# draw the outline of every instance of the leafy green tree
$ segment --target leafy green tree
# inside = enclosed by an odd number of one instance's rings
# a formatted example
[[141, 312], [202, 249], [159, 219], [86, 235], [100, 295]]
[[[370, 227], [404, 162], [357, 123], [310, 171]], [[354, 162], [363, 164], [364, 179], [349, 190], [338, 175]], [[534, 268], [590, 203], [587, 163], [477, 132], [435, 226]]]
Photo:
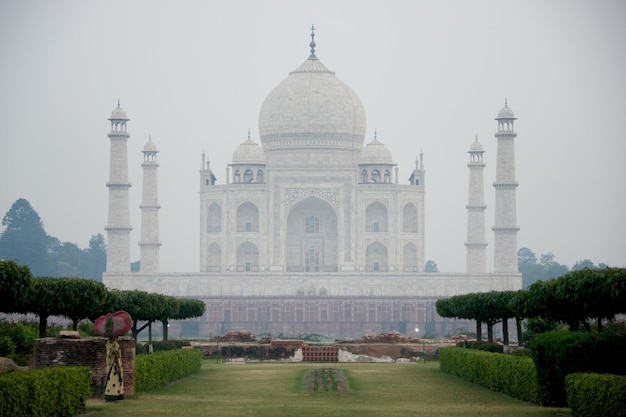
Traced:
[[13, 260], [21, 264], [29, 267], [34, 276], [45, 274], [47, 267], [48, 251], [50, 244], [50, 239], [45, 231], [39, 214], [35, 211], [27, 200], [20, 198], [14, 202], [9, 210], [2, 219], [2, 225], [6, 227], [0, 236], [0, 259]]
[[518, 271], [522, 274], [523, 288], [528, 288], [535, 282], [542, 280], [546, 280], [559, 277], [567, 273], [569, 269], [566, 265], [562, 265], [554, 260], [554, 255], [550, 252], [541, 255], [538, 262], [536, 255], [529, 248], [523, 247], [518, 250]]
[[165, 295], [161, 295], [160, 304], [161, 310], [160, 308], [159, 316], [158, 320], [162, 322], [163, 326], [163, 341], [168, 341], [168, 336], [169, 320], [174, 318], [178, 316], [180, 312], [180, 308], [181, 300], [174, 297]]
[[28, 267], [19, 265], [13, 261], [0, 261], [0, 311], [7, 312], [11, 312], [14, 308], [19, 299], [28, 289], [31, 283], [31, 274]]
[[428, 273], [437, 273], [439, 272], [437, 264], [432, 260], [428, 260], [425, 265], [424, 271]]
[[51, 238], [52, 244], [49, 251], [50, 265], [48, 272], [48, 276], [63, 277], [78, 277], [101, 281], [102, 275], [106, 268], [106, 248], [103, 235], [99, 234], [91, 237], [88, 249], [80, 249], [75, 243], [67, 242], [61, 242], [55, 238]]
[[540, 317], [549, 321], [556, 321], [566, 324], [572, 330], [578, 330], [582, 325], [586, 330], [590, 328], [589, 318], [595, 319], [598, 325], [598, 329], [602, 330], [602, 320], [607, 319], [612, 320], [616, 314], [626, 311], [626, 268], [606, 268], [604, 269], [584, 269], [570, 272], [560, 278], [547, 281], [538, 281], [530, 287], [527, 307], [528, 311], [528, 317]]
[[0, 235], [0, 259], [12, 260], [29, 267], [33, 275], [37, 276], [58, 277], [77, 277], [93, 279], [101, 281], [102, 275], [106, 267], [106, 248], [104, 237], [100, 234], [91, 237], [88, 249], [83, 250], [74, 243], [66, 242], [61, 242], [58, 238], [47, 235], [40, 217], [27, 200], [23, 199], [17, 199], [1, 221], [5, 229]]
[[203, 301], [195, 299], [179, 299], [180, 302], [178, 314], [171, 318], [177, 320], [184, 320], [189, 318], [193, 318], [200, 317], [205, 313], [206, 309], [206, 305]]
[[94, 311], [99, 311], [105, 305], [107, 297], [107, 289], [101, 282], [97, 282], [93, 280], [77, 278], [62, 278], [60, 283], [64, 284], [59, 287], [59, 298], [58, 302], [59, 314], [63, 315], [72, 320], [73, 326], [73, 330], [78, 330], [78, 325], [81, 320], [91, 317]]
[[36, 314], [39, 318], [39, 337], [46, 337], [47, 320], [51, 316], [61, 315], [69, 318], [73, 323], [73, 329], [76, 330], [79, 321], [90, 316], [93, 311], [99, 310], [106, 301], [107, 293], [103, 284], [88, 280], [75, 278], [35, 277], [25, 294], [19, 300], [12, 312]]
[[[124, 291], [119, 291], [114, 289], [112, 299], [115, 299], [117, 304], [107, 306], [112, 309], [103, 313], [111, 313], [122, 310], [129, 313], [133, 321], [133, 325], [131, 330], [133, 338], [137, 339], [138, 334], [155, 321], [159, 319], [160, 308], [159, 304], [160, 300], [159, 295], [138, 290]], [[139, 322], [146, 322], [140, 326]]]
[[46, 275], [53, 277], [82, 277], [82, 266], [81, 264], [84, 259], [84, 255], [83, 250], [79, 248], [76, 244], [68, 242], [61, 242], [56, 238], [51, 238], [52, 243], [49, 253], [49, 268]]
[[565, 274], [569, 271], [569, 268], [565, 265], [560, 264], [554, 260], [555, 257], [553, 253], [549, 252], [541, 255], [540, 259], [540, 263], [544, 269], [544, 275], [546, 279], [557, 278]]
[[174, 315], [171, 319], [178, 320], [183, 320], [191, 318], [201, 317], [205, 313], [206, 309], [206, 304], [201, 300], [195, 299], [191, 299], [181, 298], [183, 299], [178, 299], [179, 303], [179, 307], [178, 314]]
[[488, 334], [488, 341], [493, 344], [493, 326], [498, 323], [503, 322], [503, 330], [504, 344], [508, 345], [508, 319], [516, 317], [516, 313], [512, 306], [512, 303], [516, 294], [515, 291], [492, 291], [481, 293], [471, 293], [454, 296], [448, 299], [437, 300], [436, 308], [439, 315], [443, 317], [454, 317], [472, 320], [476, 320], [477, 324], [477, 338], [480, 342], [482, 338], [481, 325], [486, 322]]
[[102, 275], [106, 269], [107, 252], [105, 238], [101, 233], [92, 236], [89, 242], [89, 247], [86, 251], [88, 256], [88, 264], [83, 272], [83, 277], [97, 280], [98, 281], [102, 281]]
[[578, 261], [572, 266], [571, 271], [576, 271], [586, 269], [597, 269], [593, 262], [588, 259], [583, 259], [585, 260], [580, 260]]
[[436, 303], [436, 309], [438, 314], [443, 317], [448, 317], [450, 318], [455, 317], [461, 319], [476, 320], [476, 332], [478, 341], [482, 341], [482, 320], [477, 313], [474, 301], [473, 294], [469, 294], [453, 296], [447, 299], [439, 299]]

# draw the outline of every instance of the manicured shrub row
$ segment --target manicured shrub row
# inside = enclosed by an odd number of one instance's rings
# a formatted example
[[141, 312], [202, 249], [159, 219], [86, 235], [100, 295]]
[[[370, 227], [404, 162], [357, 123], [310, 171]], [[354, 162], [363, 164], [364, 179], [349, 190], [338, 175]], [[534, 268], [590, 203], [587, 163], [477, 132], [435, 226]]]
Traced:
[[456, 347], [461, 347], [491, 352], [498, 353], [503, 353], [503, 346], [497, 343], [492, 343], [485, 341], [464, 341], [457, 343]]
[[626, 374], [626, 365], [622, 358], [623, 353], [626, 349], [626, 334], [612, 334], [607, 331], [597, 334], [589, 332], [578, 332], [556, 331], [537, 335], [531, 347], [532, 355], [537, 370], [538, 380], [541, 391], [541, 404], [551, 406], [563, 406], [567, 404], [567, 399], [565, 389], [565, 376], [571, 373], [580, 372], [592, 372], [618, 374]]
[[152, 390], [161, 387], [199, 371], [202, 363], [202, 351], [195, 349], [180, 349], [178, 350], [161, 351], [150, 355], [138, 355], [135, 360], [135, 393], [144, 392]]
[[86, 401], [90, 394], [91, 375], [89, 369], [84, 367], [54, 367], [10, 373], [0, 376], [0, 412], [3, 417], [18, 417], [25, 416], [41, 417], [72, 416], [77, 414], [85, 409]]
[[440, 368], [444, 371], [458, 376], [469, 381], [516, 398], [537, 403], [540, 399], [535, 366], [531, 358], [515, 356], [506, 354], [492, 353], [478, 350], [453, 347], [439, 349]]
[[567, 402], [575, 417], [626, 417], [626, 376], [616, 375], [600, 374], [574, 373], [565, 376], [565, 387], [567, 395]]
[[[185, 340], [169, 340], [167, 341], [156, 341], [152, 342], [153, 352], [169, 350], [176, 350], [181, 348], [184, 346], [190, 346], [190, 342]], [[137, 344], [136, 349], [136, 354], [149, 354], [149, 344], [147, 343]]]

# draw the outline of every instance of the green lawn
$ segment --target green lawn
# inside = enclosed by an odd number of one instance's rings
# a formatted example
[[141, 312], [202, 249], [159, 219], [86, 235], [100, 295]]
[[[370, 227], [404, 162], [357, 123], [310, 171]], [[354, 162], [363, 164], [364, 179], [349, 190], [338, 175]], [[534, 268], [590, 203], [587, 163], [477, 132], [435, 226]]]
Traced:
[[[357, 417], [380, 416], [422, 416], [469, 417], [476, 416], [513, 417], [565, 416], [568, 410], [542, 407], [523, 402], [468, 383], [440, 371], [438, 363], [416, 364], [268, 364], [226, 365], [205, 361], [200, 372], [167, 387], [114, 403], [106, 403], [101, 400], [88, 400], [86, 415], [97, 417], [114, 417], [204, 416], [219, 417], [226, 416], [295, 417], [318, 416]], [[351, 392], [303, 393], [302, 376], [305, 370], [317, 367], [343, 369], [348, 374], [351, 386]]]

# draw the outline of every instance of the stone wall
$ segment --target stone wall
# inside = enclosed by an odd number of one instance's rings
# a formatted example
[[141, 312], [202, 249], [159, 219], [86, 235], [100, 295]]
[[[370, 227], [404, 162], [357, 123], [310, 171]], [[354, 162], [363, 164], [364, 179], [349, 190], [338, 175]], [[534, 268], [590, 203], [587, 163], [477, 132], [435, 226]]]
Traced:
[[[92, 372], [92, 389], [103, 386], [106, 381], [106, 344], [107, 338], [94, 337], [92, 338], [73, 339], [65, 338], [50, 338], [36, 339], [34, 343], [33, 368], [40, 368], [62, 366], [81, 366], [88, 367]], [[122, 352], [122, 361], [125, 395], [127, 397], [134, 395], [135, 366], [135, 340], [130, 337], [119, 337], [119, 342]]]

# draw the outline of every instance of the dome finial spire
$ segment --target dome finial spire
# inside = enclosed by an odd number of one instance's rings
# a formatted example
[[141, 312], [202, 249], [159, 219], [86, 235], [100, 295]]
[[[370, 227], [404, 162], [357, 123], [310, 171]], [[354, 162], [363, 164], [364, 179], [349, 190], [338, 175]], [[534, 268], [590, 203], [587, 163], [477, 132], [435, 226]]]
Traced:
[[120, 100], [118, 97], [118, 103], [117, 107], [120, 108]]
[[505, 107], [508, 107], [508, 100], [509, 99], [505, 98]]
[[312, 23], [310, 30], [311, 28], [311, 40], [310, 44], [311, 50], [310, 48], [311, 53], [309, 57], [309, 59], [317, 59], [316, 55], [315, 54], [315, 48], [316, 44], [314, 40], [315, 36], [315, 34], [314, 32], [316, 28]]
[[248, 141], [252, 140], [250, 138], [250, 127], [248, 130]]

